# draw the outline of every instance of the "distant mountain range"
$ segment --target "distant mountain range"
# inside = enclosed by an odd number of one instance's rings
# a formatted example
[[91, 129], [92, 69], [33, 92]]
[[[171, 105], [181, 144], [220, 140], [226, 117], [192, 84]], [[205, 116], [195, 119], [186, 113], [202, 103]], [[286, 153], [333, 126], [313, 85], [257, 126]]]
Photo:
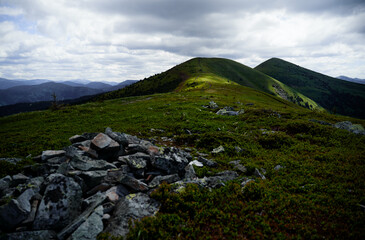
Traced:
[[105, 92], [117, 90], [136, 82], [135, 80], [128, 80], [113, 86], [103, 82], [91, 82], [83, 83], [74, 81], [56, 82], [45, 80], [10, 80], [2, 78], [0, 80], [0, 106], [9, 105], [19, 103], [30, 103], [42, 101], [48, 101], [52, 100], [52, 95], [56, 94], [58, 100], [62, 101], [65, 100], [78, 98], [83, 96], [99, 94]]
[[365, 84], [365, 79], [353, 78], [352, 78], [345, 76], [341, 76], [343, 75], [339, 76], [336, 78], [347, 81], [352, 82], [363, 84]]

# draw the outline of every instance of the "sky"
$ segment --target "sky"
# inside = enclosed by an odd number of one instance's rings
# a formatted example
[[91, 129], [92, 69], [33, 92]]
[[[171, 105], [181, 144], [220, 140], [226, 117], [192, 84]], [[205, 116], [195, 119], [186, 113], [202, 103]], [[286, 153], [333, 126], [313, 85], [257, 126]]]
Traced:
[[195, 57], [220, 57], [232, 59], [248, 66], [253, 67], [274, 56], [333, 77], [343, 75], [365, 79], [365, 0], [186, 0], [56, 0], [0, 0], [0, 77], [11, 79], [44, 79], [57, 80], [86, 79], [94, 81], [115, 81], [119, 82], [129, 79], [138, 80], [165, 71], [174, 66]]

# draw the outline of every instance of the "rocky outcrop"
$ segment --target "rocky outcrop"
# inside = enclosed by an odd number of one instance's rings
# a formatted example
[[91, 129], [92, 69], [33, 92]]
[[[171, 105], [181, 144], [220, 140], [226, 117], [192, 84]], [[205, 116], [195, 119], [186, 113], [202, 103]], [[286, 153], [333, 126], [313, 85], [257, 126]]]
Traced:
[[[187, 184], [197, 184], [202, 187], [213, 188], [224, 186], [226, 182], [238, 178], [238, 173], [231, 171], [225, 171], [209, 177], [197, 178], [194, 167], [217, 167], [218, 163], [200, 156], [193, 159], [190, 153], [175, 147], [160, 148], [150, 142], [127, 134], [114, 132], [108, 127], [104, 133], [85, 133], [81, 135], [76, 135], [70, 138], [71, 145], [66, 147], [62, 150], [49, 150], [43, 151], [36, 165], [27, 167], [22, 173], [0, 179], [0, 192], [3, 204], [0, 208], [0, 230], [10, 239], [95, 239], [100, 232], [109, 232], [113, 235], [124, 236], [128, 233], [128, 223], [154, 214], [159, 210], [160, 204], [149, 196], [153, 189], [164, 183], [173, 184], [176, 191], [183, 190]], [[225, 149], [221, 146], [212, 152], [219, 153]]]

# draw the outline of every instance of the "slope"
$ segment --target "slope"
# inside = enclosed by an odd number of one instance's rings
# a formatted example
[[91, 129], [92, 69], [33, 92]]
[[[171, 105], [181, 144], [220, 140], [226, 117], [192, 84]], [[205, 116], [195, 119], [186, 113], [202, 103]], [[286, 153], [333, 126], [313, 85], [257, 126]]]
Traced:
[[305, 96], [282, 83], [262, 73], [237, 62], [231, 60], [219, 58], [194, 58], [176, 66], [165, 72], [152, 76], [137, 83], [120, 90], [102, 95], [99, 99], [111, 99], [120, 97], [133, 96], [184, 90], [187, 81], [190, 85], [197, 83], [192, 83], [200, 78], [204, 78], [228, 81], [232, 81], [240, 85], [253, 88], [253, 89], [271, 94], [301, 105], [310, 109], [321, 109], [321, 107], [313, 101]]
[[[109, 126], [115, 131], [135, 135], [142, 139], [148, 139], [161, 148], [178, 147], [187, 151], [194, 157], [204, 156], [218, 163], [217, 167], [193, 167], [198, 178], [213, 176], [222, 171], [236, 171], [238, 176], [236, 180], [223, 184], [218, 181], [220, 188], [207, 189], [189, 185], [178, 194], [172, 191], [173, 186], [165, 184], [150, 195], [162, 204], [159, 212], [153, 217], [134, 222], [135, 227], [131, 229], [129, 239], [354, 239], [364, 239], [365, 212], [361, 206], [365, 205], [365, 166], [363, 161], [365, 154], [365, 137], [310, 120], [314, 119], [333, 124], [345, 120], [364, 125], [365, 121], [306, 109], [272, 95], [243, 86], [229, 80], [218, 79], [213, 73], [213, 79], [199, 77], [198, 85], [192, 87], [187, 80], [179, 92], [174, 92], [93, 102], [75, 106], [67, 106], [57, 111], [45, 111], [19, 114], [0, 118], [0, 157], [23, 157], [26, 161], [14, 167], [0, 162], [1, 177], [14, 174], [32, 159], [28, 155], [37, 156], [47, 149], [61, 149], [69, 144], [69, 137], [86, 132], [100, 132]], [[222, 116], [215, 113], [225, 106], [233, 107], [235, 111], [244, 109], [244, 113], [237, 116]], [[75, 175], [76, 171], [63, 171], [67, 176], [77, 179], [81, 183], [89, 181], [86, 174]], [[255, 169], [266, 169], [265, 180], [254, 175]], [[36, 164], [33, 168], [25, 167], [23, 173], [28, 174], [30, 170], [43, 171]], [[213, 155], [212, 150], [222, 145], [225, 151]], [[220, 108], [214, 109], [205, 107], [213, 100]], [[238, 168], [230, 162], [238, 159], [243, 167]], [[249, 179], [253, 180], [244, 187], [240, 185]], [[149, 182], [147, 174], [140, 180]], [[278, 170], [273, 169], [278, 165], [283, 166]], [[21, 187], [15, 192], [20, 194]]]
[[276, 58], [272, 58], [254, 68], [280, 81], [305, 95], [309, 97], [328, 110], [341, 114], [356, 117], [365, 118], [365, 85], [345, 81], [327, 76], [301, 67], [286, 61]]

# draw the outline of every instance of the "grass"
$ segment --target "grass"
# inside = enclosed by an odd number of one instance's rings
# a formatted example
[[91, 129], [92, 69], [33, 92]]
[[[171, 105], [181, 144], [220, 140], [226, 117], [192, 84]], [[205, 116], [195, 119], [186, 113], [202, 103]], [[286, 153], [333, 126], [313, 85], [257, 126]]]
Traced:
[[[82, 105], [66, 107], [60, 110], [26, 113], [0, 118], [0, 157], [25, 157], [31, 154], [35, 156], [48, 149], [61, 149], [69, 144], [68, 137], [85, 132], [101, 132], [108, 126], [117, 131], [124, 132], [155, 141], [157, 145], [174, 145], [182, 148], [189, 147], [195, 157], [197, 151], [206, 153], [220, 165], [217, 169], [206, 167], [196, 170], [200, 176], [210, 175], [223, 170], [235, 170], [228, 162], [239, 159], [250, 171], [239, 178], [250, 177], [255, 168], [265, 168], [267, 180], [258, 180], [242, 189], [239, 181], [234, 181], [219, 189], [214, 190], [202, 189], [192, 185], [180, 194], [173, 193], [170, 185], [163, 185], [151, 195], [162, 203], [162, 208], [155, 217], [141, 219], [130, 232], [128, 239], [285, 239], [289, 238], [298, 239], [365, 239], [365, 212], [358, 204], [365, 205], [365, 137], [309, 121], [315, 119], [333, 123], [346, 120], [365, 125], [365, 121], [306, 109], [277, 97], [242, 86], [223, 78], [219, 80], [202, 74], [197, 78], [193, 76], [185, 80], [178, 92], [123, 98], [93, 102]], [[216, 110], [204, 108], [211, 101], [215, 101], [220, 107], [231, 106], [238, 110], [244, 108], [246, 113], [238, 116], [220, 116], [215, 114]], [[220, 145], [224, 146], [227, 151], [214, 156], [209, 152]], [[12, 174], [2, 165], [1, 176]], [[272, 169], [279, 164], [286, 167], [278, 171]], [[174, 142], [166, 142], [163, 137], [174, 138]], [[276, 133], [263, 134], [262, 128]], [[236, 146], [244, 150], [238, 153], [234, 150]], [[98, 238], [103, 240], [104, 234]]]

